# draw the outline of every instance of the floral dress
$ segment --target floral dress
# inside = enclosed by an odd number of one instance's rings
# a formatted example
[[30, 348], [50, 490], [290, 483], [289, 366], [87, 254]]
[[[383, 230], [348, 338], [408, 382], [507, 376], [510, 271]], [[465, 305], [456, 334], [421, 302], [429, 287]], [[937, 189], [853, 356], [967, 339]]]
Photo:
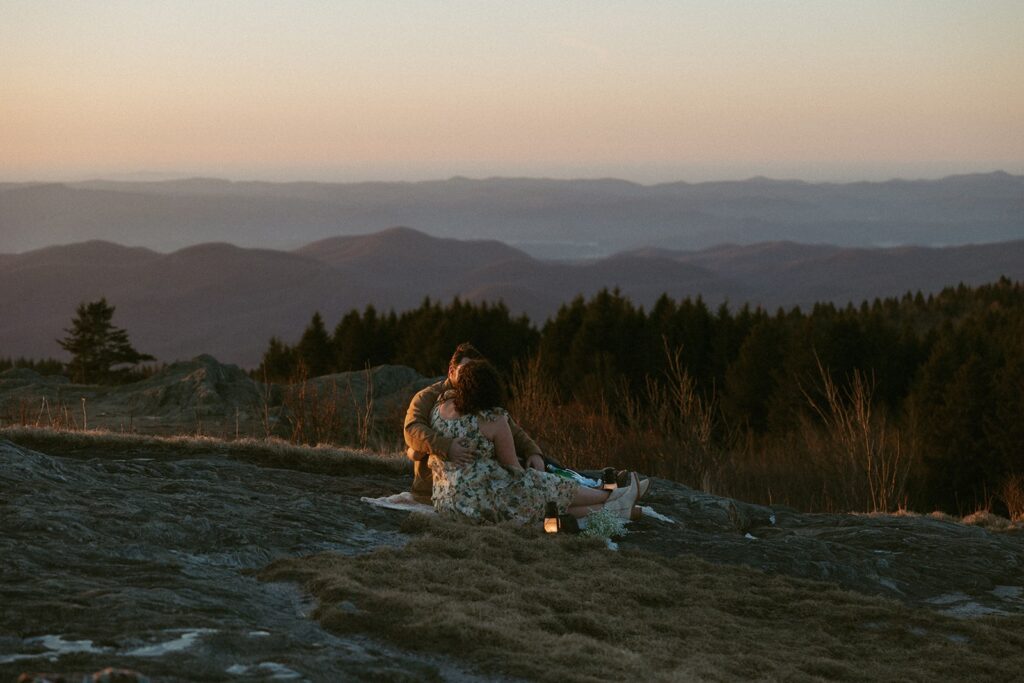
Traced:
[[562, 512], [568, 507], [579, 485], [575, 482], [550, 474], [528, 468], [523, 472], [510, 472], [498, 462], [493, 442], [484, 437], [479, 428], [479, 420], [492, 420], [508, 413], [503, 408], [497, 408], [452, 419], [441, 418], [438, 404], [431, 413], [431, 425], [439, 433], [450, 438], [467, 438], [475, 449], [475, 460], [460, 467], [431, 455], [428, 461], [433, 475], [433, 506], [442, 515], [466, 517], [476, 521], [512, 521], [519, 524], [539, 523], [543, 518], [546, 501], [555, 501]]

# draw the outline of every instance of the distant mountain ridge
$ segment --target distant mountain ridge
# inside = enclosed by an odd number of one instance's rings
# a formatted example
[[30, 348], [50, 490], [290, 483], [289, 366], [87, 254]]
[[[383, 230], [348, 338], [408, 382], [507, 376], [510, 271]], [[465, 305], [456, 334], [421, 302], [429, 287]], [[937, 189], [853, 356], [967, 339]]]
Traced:
[[239, 182], [205, 178], [149, 182], [94, 181], [75, 183], [29, 183], [0, 185], [0, 252], [21, 252], [51, 245], [97, 239], [167, 251], [206, 241], [222, 241], [255, 248], [293, 249], [331, 236], [368, 234], [397, 225], [406, 225], [434, 236], [461, 239], [493, 239], [526, 249], [534, 256], [557, 258], [601, 256], [636, 248], [699, 249], [727, 242], [747, 244], [782, 240], [864, 247], [895, 244], [944, 245], [1005, 241], [1024, 238], [1024, 177], [998, 172], [925, 180], [900, 180], [836, 184], [754, 178], [744, 181], [644, 185], [616, 179], [566, 180], [524, 178], [454, 179], [424, 182], [298, 183]]
[[206, 353], [246, 367], [256, 366], [271, 335], [294, 342], [316, 310], [333, 326], [345, 312], [371, 304], [382, 310], [415, 308], [426, 296], [446, 302], [456, 295], [471, 301], [504, 301], [514, 313], [527, 313], [539, 324], [578, 293], [589, 297], [603, 287], [616, 287], [638, 304], [649, 306], [664, 292], [677, 299], [702, 297], [711, 307], [727, 301], [734, 307], [747, 302], [770, 309], [828, 301], [843, 304], [919, 290], [932, 293], [948, 285], [989, 283], [1001, 276], [1024, 281], [1024, 241], [942, 248], [861, 249], [779, 242], [686, 251], [648, 248], [583, 262], [558, 262], [537, 259], [520, 250], [493, 240], [456, 240], [436, 238], [408, 228], [393, 228], [382, 232], [321, 240], [292, 251], [245, 248], [223, 243], [200, 243], [168, 254], [98, 240], [0, 256], [0, 356], [61, 356], [57, 342], [79, 302], [106, 297], [117, 309], [114, 323], [129, 330], [134, 346], [167, 362]]

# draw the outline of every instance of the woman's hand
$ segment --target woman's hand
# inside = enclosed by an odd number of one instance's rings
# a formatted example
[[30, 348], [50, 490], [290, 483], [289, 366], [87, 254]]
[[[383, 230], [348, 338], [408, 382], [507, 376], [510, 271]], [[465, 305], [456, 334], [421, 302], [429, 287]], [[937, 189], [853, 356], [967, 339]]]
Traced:
[[547, 471], [545, 465], [543, 458], [538, 454], [534, 454], [529, 457], [526, 462], [526, 467], [534, 469], [543, 472]]

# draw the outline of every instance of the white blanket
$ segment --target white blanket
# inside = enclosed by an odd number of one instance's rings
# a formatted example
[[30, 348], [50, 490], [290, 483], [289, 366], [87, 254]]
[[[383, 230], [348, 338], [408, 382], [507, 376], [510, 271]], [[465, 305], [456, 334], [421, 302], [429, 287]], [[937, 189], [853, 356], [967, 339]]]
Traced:
[[[362, 497], [361, 501], [380, 507], [390, 509], [412, 512], [418, 512], [428, 514], [436, 514], [432, 505], [417, 502], [410, 492], [402, 492], [393, 495], [376, 498]], [[659, 513], [649, 506], [640, 506], [643, 515], [665, 522], [674, 524], [675, 520]], [[582, 525], [585, 529], [585, 520], [581, 520]]]
[[383, 508], [413, 512], [417, 512], [429, 514], [436, 514], [432, 505], [418, 502], [413, 498], [411, 492], [402, 492], [394, 495], [377, 498], [362, 497], [361, 501]]

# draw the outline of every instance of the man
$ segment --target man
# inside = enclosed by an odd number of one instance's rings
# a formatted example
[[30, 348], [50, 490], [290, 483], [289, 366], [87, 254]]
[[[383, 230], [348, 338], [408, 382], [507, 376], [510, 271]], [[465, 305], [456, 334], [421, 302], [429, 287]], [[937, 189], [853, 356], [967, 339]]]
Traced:
[[[418, 392], [411, 401], [404, 423], [404, 438], [408, 448], [407, 453], [414, 465], [413, 497], [419, 502], [430, 503], [433, 483], [428, 458], [430, 454], [459, 465], [468, 463], [474, 458], [475, 453], [468, 439], [450, 439], [439, 434], [431, 427], [431, 412], [441, 394], [452, 386], [458, 375], [459, 366], [470, 360], [484, 359], [484, 355], [470, 343], [462, 343], [455, 350], [449, 361], [447, 378]], [[545, 460], [540, 448], [511, 418], [509, 424], [511, 428], [517, 455], [524, 467], [532, 467], [541, 471], [545, 470]]]

